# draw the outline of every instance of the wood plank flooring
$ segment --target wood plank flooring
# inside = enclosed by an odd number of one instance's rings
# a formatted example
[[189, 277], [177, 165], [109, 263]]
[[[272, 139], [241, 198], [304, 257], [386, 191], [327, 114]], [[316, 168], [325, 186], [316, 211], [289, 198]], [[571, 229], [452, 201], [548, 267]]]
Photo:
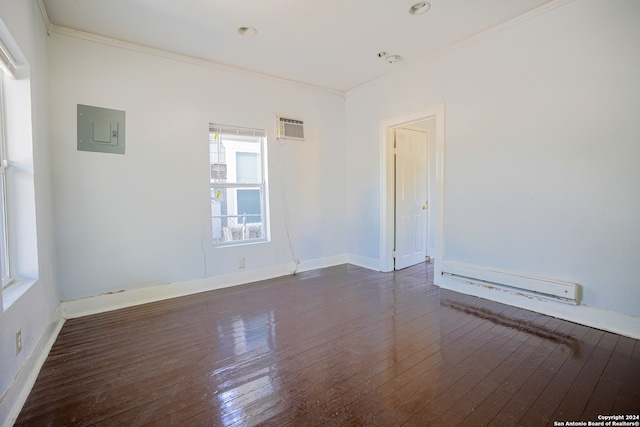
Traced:
[[566, 421], [598, 421], [598, 415], [637, 415], [640, 411], [640, 344], [636, 340], [435, 287], [431, 264], [423, 264], [393, 273], [378, 273], [347, 264], [232, 288], [164, 301], [66, 321], [15, 425], [20, 426], [256, 426], [415, 426], [438, 425], [543, 426]]

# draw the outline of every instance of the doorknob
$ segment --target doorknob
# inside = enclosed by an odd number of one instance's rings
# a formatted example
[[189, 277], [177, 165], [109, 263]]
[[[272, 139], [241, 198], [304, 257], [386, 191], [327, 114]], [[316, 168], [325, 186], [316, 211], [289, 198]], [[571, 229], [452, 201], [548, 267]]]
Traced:
[[423, 211], [424, 210], [427, 210], [429, 208], [428, 204], [426, 204], [422, 206]]

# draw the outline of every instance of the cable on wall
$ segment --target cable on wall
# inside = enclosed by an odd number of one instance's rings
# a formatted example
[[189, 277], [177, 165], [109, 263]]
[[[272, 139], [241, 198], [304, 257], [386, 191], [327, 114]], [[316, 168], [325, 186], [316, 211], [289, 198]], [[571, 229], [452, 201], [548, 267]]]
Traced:
[[200, 246], [203, 254], [204, 270], [204, 274], [201, 278], [207, 277], [207, 257], [206, 250], [204, 245], [206, 233], [206, 231], [203, 231], [201, 242]]
[[280, 172], [280, 184], [282, 196], [282, 203], [283, 207], [285, 224], [285, 228], [290, 250], [295, 266], [294, 270], [292, 273], [294, 276], [297, 273], [300, 262], [296, 254], [290, 230], [288, 207], [286, 196], [285, 182], [283, 178], [284, 174], [284, 168], [282, 167], [281, 156], [279, 144], [276, 144], [276, 157], [278, 169]]

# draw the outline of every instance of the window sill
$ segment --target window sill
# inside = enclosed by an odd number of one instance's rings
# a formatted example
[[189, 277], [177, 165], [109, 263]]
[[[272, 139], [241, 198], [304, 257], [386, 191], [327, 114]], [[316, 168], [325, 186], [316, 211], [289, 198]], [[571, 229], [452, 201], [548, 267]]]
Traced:
[[35, 284], [36, 280], [15, 279], [7, 286], [2, 290], [2, 294], [3, 312], [7, 310], [14, 303], [34, 284]]
[[243, 240], [238, 240], [226, 242], [216, 243], [214, 241], [213, 245], [215, 248], [228, 247], [243, 246], [264, 243], [268, 243], [270, 240], [266, 238], [259, 239]]

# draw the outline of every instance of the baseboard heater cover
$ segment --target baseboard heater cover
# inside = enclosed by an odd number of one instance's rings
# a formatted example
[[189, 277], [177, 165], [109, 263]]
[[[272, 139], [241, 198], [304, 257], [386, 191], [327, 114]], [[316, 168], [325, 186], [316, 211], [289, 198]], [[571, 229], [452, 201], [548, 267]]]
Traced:
[[460, 282], [490, 289], [500, 289], [525, 296], [548, 300], [558, 301], [575, 305], [580, 304], [580, 284], [553, 279], [537, 277], [513, 272], [492, 269], [459, 263], [445, 262], [442, 269], [442, 276]]

